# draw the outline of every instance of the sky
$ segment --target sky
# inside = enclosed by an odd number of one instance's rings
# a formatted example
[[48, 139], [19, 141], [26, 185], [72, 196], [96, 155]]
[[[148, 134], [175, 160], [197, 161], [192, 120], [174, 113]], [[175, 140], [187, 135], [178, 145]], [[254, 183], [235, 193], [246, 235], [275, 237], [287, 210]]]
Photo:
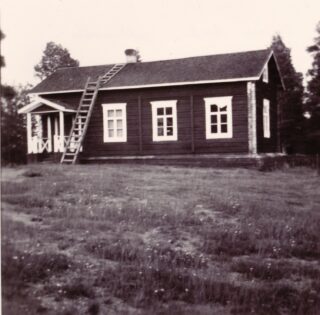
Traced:
[[6, 37], [1, 43], [1, 54], [5, 56], [6, 65], [1, 74], [3, 83], [14, 85], [30, 83], [35, 84], [40, 81], [35, 77], [34, 67], [40, 60], [47, 42], [53, 41], [68, 49], [72, 57], [79, 60], [82, 66], [125, 62], [124, 49], [129, 48], [139, 49], [143, 61], [160, 60], [267, 48], [270, 44], [273, 35], [277, 33], [281, 35], [287, 47], [291, 48], [292, 59], [296, 70], [305, 74], [311, 66], [312, 60], [305, 48], [313, 43], [316, 25], [320, 18], [320, 0], [164, 0], [0, 0], [0, 26]]

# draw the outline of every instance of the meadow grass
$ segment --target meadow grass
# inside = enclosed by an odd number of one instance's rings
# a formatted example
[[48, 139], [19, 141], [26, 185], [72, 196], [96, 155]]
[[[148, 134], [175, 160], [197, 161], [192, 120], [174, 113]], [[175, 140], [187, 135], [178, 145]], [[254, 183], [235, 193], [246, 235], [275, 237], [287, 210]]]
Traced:
[[181, 314], [316, 314], [320, 308], [320, 212], [320, 180], [314, 171], [306, 168], [296, 168], [264, 173], [245, 169], [211, 169], [161, 166], [125, 165], [79, 165], [75, 166], [45, 165], [31, 165], [17, 171], [17, 180], [6, 180], [4, 168], [2, 185], [3, 219], [2, 267], [4, 288], [4, 300], [16, 305], [12, 314], [21, 312], [20, 306], [32, 313], [53, 314]]

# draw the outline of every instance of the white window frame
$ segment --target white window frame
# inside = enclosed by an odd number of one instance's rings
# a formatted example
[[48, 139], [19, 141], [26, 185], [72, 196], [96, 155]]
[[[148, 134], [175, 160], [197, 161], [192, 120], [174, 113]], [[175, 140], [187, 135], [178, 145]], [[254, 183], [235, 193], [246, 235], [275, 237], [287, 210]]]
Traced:
[[[232, 96], [227, 96], [225, 97], [212, 97], [204, 98], [205, 104], [205, 112], [206, 134], [206, 139], [216, 139], [233, 138], [233, 129], [232, 106]], [[219, 108], [227, 106], [226, 114], [227, 116], [227, 132], [221, 132], [221, 116], [224, 112], [221, 115], [219, 112], [216, 114], [217, 118], [217, 133], [211, 133], [211, 116], [213, 115], [211, 112], [211, 105], [215, 105]]]
[[[152, 107], [152, 123], [153, 137], [153, 141], [177, 141], [178, 139], [177, 113], [177, 100], [164, 100], [162, 101], [154, 101], [150, 102]], [[163, 136], [158, 135], [158, 118], [164, 117], [163, 128], [166, 134], [167, 131], [166, 126], [167, 128], [166, 114], [159, 116], [158, 115], [157, 111], [159, 108], [163, 108], [165, 113], [165, 108], [172, 108], [172, 115], [169, 115], [172, 117], [173, 125], [173, 134], [171, 135], [165, 135], [167, 134], [161, 135]]]
[[269, 77], [268, 64], [264, 67], [262, 76], [263, 82], [268, 83], [269, 81]]
[[269, 138], [271, 137], [270, 126], [270, 101], [267, 99], [263, 99], [263, 134], [264, 138]]
[[[106, 104], [102, 104], [103, 112], [103, 139], [105, 143], [123, 142], [127, 142], [127, 122], [126, 103], [108, 103]], [[112, 120], [108, 116], [108, 110], [122, 110], [122, 113], [121, 118], [123, 122], [122, 125], [122, 136], [116, 136], [110, 137], [108, 131], [108, 121]], [[116, 130], [116, 123], [117, 117], [114, 116], [113, 121], [114, 121], [114, 125], [113, 129]]]

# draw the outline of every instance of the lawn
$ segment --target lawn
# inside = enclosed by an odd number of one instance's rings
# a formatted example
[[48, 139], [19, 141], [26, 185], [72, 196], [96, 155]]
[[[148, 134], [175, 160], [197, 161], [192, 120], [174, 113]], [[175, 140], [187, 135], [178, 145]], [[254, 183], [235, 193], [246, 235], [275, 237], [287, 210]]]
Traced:
[[2, 259], [3, 315], [27, 314], [132, 314], [136, 315], [163, 314], [215, 315], [242, 314], [302, 314], [320, 314], [320, 178], [313, 169], [301, 168], [284, 169], [270, 172], [242, 169], [221, 169], [131, 165], [86, 165], [66, 166], [46, 164], [2, 169]]

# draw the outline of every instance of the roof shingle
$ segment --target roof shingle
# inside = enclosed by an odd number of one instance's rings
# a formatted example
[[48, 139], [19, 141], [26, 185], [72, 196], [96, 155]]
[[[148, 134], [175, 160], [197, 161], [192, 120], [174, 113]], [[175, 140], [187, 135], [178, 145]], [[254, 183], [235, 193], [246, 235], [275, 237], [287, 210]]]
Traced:
[[[259, 76], [264, 65], [270, 54], [270, 50], [259, 50], [253, 51], [205, 56], [168, 60], [127, 64], [118, 74], [102, 87], [115, 88], [164, 84], [184, 83], [202, 81], [209, 81], [252, 78]], [[113, 65], [102, 65], [98, 66], [63, 68], [59, 69], [54, 73], [36, 86], [29, 92], [34, 93], [40, 93], [60, 91], [83, 90], [88, 77], [94, 80], [103, 75], [111, 69]]]

